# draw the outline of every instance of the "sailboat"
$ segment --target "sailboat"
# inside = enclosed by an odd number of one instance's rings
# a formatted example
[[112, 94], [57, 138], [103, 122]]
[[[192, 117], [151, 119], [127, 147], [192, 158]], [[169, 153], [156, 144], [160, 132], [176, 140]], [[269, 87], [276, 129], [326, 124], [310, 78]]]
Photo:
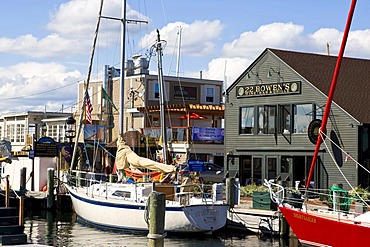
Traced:
[[[118, 183], [114, 183], [103, 181], [98, 181], [93, 178], [82, 183], [70, 183], [66, 184], [78, 219], [91, 225], [107, 229], [148, 232], [148, 212], [149, 195], [153, 192], [162, 192], [166, 194], [165, 213], [165, 223], [164, 230], [169, 233], [210, 233], [223, 227], [226, 223], [228, 206], [224, 202], [222, 196], [222, 184], [213, 184], [211, 195], [204, 193], [200, 185], [196, 192], [193, 187], [197, 185], [187, 183], [162, 185], [152, 182], [129, 183], [125, 181]], [[120, 136], [117, 141], [117, 148], [116, 163], [120, 165], [119, 169], [143, 167], [158, 172], [170, 174], [176, 173], [176, 167], [138, 156], [127, 146], [122, 137], [123, 131], [123, 102], [121, 98], [120, 127]], [[161, 43], [158, 32], [157, 48], [158, 58], [158, 73], [159, 81], [163, 82], [161, 66]], [[123, 99], [124, 68], [123, 64], [125, 47], [121, 46], [122, 50], [121, 65], [121, 94]], [[126, 21], [125, 9], [126, 1], [123, 1], [122, 16], [122, 37], [124, 37]], [[164, 156], [165, 158], [165, 144], [163, 144]], [[167, 140], [164, 135], [162, 140]]]
[[[330, 191], [333, 193], [329, 196], [333, 199], [333, 210], [326, 207], [317, 207], [309, 203], [309, 200], [305, 200], [304, 205], [295, 206], [286, 199], [285, 190], [281, 185], [265, 180], [265, 184], [270, 190], [271, 199], [278, 204], [279, 209], [295, 234], [301, 243], [308, 246], [367, 246], [369, 241], [368, 237], [370, 234], [370, 212], [363, 213], [362, 203], [368, 207], [367, 203], [357, 194], [357, 198], [361, 199], [361, 205], [360, 210], [349, 210], [349, 208], [340, 208], [347, 202], [348, 198], [347, 192], [339, 187]], [[313, 193], [309, 189], [312, 176], [320, 148], [320, 146], [324, 139], [330, 139], [325, 133], [327, 121], [329, 116], [334, 93], [346, 43], [356, 3], [356, 0], [352, 1], [342, 42], [335, 69], [322, 121], [319, 130], [319, 134], [316, 142], [316, 146], [310, 170], [305, 186], [306, 197], [302, 199], [307, 199]]]

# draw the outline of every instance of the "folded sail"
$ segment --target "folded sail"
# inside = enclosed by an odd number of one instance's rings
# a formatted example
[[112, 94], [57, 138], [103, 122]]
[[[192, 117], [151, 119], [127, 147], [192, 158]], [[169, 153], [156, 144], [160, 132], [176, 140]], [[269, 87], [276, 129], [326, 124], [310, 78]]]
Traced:
[[126, 144], [122, 137], [120, 136], [117, 141], [117, 145], [116, 162], [117, 169], [122, 169], [131, 168], [129, 169], [140, 168], [147, 169], [160, 172], [167, 173], [175, 172], [176, 168], [175, 166], [165, 164], [154, 161], [150, 159], [138, 156], [135, 152], [131, 150], [131, 148], [127, 145]]

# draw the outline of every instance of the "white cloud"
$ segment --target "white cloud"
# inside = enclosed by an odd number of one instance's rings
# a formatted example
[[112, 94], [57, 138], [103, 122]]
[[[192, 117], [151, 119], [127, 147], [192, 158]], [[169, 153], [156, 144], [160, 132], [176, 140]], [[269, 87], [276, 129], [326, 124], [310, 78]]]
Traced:
[[249, 65], [253, 61], [247, 58], [235, 57], [233, 58], [220, 58], [214, 59], [208, 64], [208, 68], [203, 74], [203, 78], [205, 79], [224, 80], [226, 88], [232, 84], [236, 79]]
[[[221, 57], [213, 59], [208, 65], [208, 69], [202, 73], [209, 79], [216, 79], [223, 80], [225, 77], [225, 61], [227, 61], [226, 72], [228, 86], [235, 81], [248, 66], [267, 48], [271, 48], [292, 50], [322, 54], [326, 54], [326, 44], [330, 43], [330, 51], [332, 55], [337, 55], [342, 41], [343, 33], [335, 29], [323, 28], [311, 34], [303, 34], [304, 27], [300, 25], [296, 25], [292, 23], [273, 23], [262, 26], [255, 31], [250, 31], [242, 33], [239, 38], [225, 44], [224, 45]], [[355, 57], [364, 57], [370, 55], [370, 30], [350, 31], [345, 55]]]
[[[50, 14], [50, 20], [46, 27], [51, 33], [43, 37], [38, 37], [33, 34], [26, 34], [13, 39], [9, 38], [0, 38], [0, 52], [26, 56], [34, 58], [54, 57], [63, 57], [63, 58], [89, 54], [94, 36], [99, 11], [100, 1], [96, 0], [73, 0], [60, 5], [59, 8]], [[121, 22], [116, 20], [109, 20], [102, 18], [99, 31], [99, 47], [106, 47], [120, 40], [117, 36], [120, 32], [120, 28]], [[121, 18], [121, 0], [112, 0], [108, 4], [104, 4], [102, 16]], [[148, 20], [148, 18], [133, 10], [127, 5], [127, 19]], [[130, 30], [134, 32], [138, 27], [134, 25], [130, 25]]]
[[46, 107], [48, 111], [60, 111], [62, 107], [61, 102], [65, 102], [70, 105], [76, 102], [77, 81], [82, 77], [81, 73], [77, 71], [67, 71], [64, 65], [53, 63], [39, 63], [30, 62], [26, 63], [21, 63], [8, 67], [4, 67], [0, 68], [0, 98], [2, 99], [2, 103], [0, 107], [0, 112], [15, 112], [27, 110], [45, 110], [40, 108]]
[[[181, 53], [190, 56], [207, 56], [213, 54], [215, 47], [215, 42], [218, 38], [222, 32], [223, 26], [219, 20], [213, 21], [195, 21], [190, 24], [182, 22], [178, 22], [170, 23], [164, 27], [159, 30], [161, 40], [165, 40], [167, 42], [164, 51], [165, 54], [171, 54], [176, 53], [178, 45], [178, 40], [179, 36], [178, 33], [181, 26]], [[154, 44], [157, 37], [157, 31], [155, 30], [150, 33], [142, 38], [140, 42], [144, 48], [150, 44]]]
[[239, 38], [231, 42], [224, 45], [222, 53], [224, 57], [245, 57], [251, 59], [255, 59], [257, 55], [262, 52], [265, 48], [270, 47], [290, 48], [291, 49], [297, 47], [302, 41], [303, 26], [297, 25], [292, 24], [294, 23], [271, 23], [273, 24], [264, 25], [260, 27], [254, 32], [250, 31], [242, 33]]

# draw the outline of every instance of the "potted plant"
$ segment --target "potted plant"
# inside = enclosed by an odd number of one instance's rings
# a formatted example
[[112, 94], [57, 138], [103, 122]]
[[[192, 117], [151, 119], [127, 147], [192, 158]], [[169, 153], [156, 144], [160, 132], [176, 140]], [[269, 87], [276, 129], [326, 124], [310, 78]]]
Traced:
[[302, 206], [304, 199], [303, 200], [301, 191], [294, 188], [288, 187], [286, 187], [285, 190], [285, 202], [286, 202], [292, 206], [296, 208], [302, 208]]
[[263, 185], [249, 184], [249, 185], [241, 187], [240, 190], [242, 198], [243, 197], [252, 197], [253, 203], [253, 208], [256, 209], [260, 209], [274, 210], [278, 209], [276, 203], [272, 202], [270, 196], [270, 192], [269, 192], [267, 187]]

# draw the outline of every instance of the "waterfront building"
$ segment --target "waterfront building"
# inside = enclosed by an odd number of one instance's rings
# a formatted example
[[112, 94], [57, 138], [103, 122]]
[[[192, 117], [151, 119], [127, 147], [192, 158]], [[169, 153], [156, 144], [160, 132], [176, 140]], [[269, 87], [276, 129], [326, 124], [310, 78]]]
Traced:
[[[23, 186], [25, 186], [23, 189], [38, 191], [42, 190], [46, 184], [47, 178], [47, 169], [56, 167], [58, 157], [56, 145], [67, 141], [65, 138], [65, 120], [73, 114], [69, 113], [30, 111], [15, 113], [8, 113], [0, 115], [0, 140], [4, 139], [11, 142], [11, 149], [12, 163], [1, 162], [0, 167], [0, 176], [9, 175], [11, 188], [18, 190]], [[43, 138], [48, 138], [46, 142], [53, 142], [55, 148], [46, 150], [35, 150], [35, 143]], [[4, 181], [0, 181], [1, 189], [4, 185]], [[25, 184], [21, 186], [22, 180]]]
[[12, 146], [12, 156], [24, 155], [28, 156], [28, 152], [32, 147], [33, 141], [45, 136], [52, 137], [57, 142], [65, 142], [65, 131], [64, 127], [66, 119], [73, 114], [69, 113], [53, 112], [29, 111], [24, 112], [12, 113], [5, 113], [0, 116], [0, 140], [4, 139], [10, 141]]
[[[307, 177], [315, 147], [318, 130], [325, 106], [337, 59], [335, 56], [314, 54], [266, 48], [261, 54], [239, 77], [225, 92], [225, 160], [225, 166], [231, 175], [238, 173], [241, 185], [252, 183], [262, 184], [263, 179], [276, 179], [284, 182], [288, 185], [294, 186], [296, 181], [302, 181]], [[370, 60], [351, 58], [344, 58], [339, 76], [329, 121], [326, 133], [328, 137], [336, 141], [337, 145], [321, 146], [312, 184], [315, 188], [329, 188], [334, 183], [340, 183], [347, 184], [329, 155], [333, 155], [338, 165], [351, 184], [360, 185], [365, 188], [369, 186], [369, 177], [357, 167], [356, 163], [348, 161], [349, 155], [369, 169], [370, 165], [369, 139], [370, 105], [368, 75]], [[346, 150], [346, 154], [341, 153], [341, 149]]]
[[[165, 120], [167, 132], [168, 151], [172, 159], [176, 159], [176, 163], [182, 163], [190, 159], [195, 159], [218, 164], [222, 166], [224, 158], [223, 133], [223, 122], [224, 108], [222, 100], [223, 86], [223, 81], [198, 78], [189, 78], [170, 76], [164, 76], [165, 114]], [[128, 136], [127, 141], [129, 146], [135, 150], [139, 155], [155, 159], [157, 150], [161, 148], [161, 136], [159, 91], [158, 76], [149, 74], [147, 60], [141, 57], [135, 57], [133, 61], [126, 62], [124, 95], [122, 99], [124, 103], [124, 116], [123, 127]], [[101, 81], [91, 81], [87, 91], [94, 110], [92, 112], [92, 125], [83, 120], [85, 128], [100, 127], [104, 129], [103, 138], [107, 144], [108, 149], [114, 152], [116, 139], [119, 133], [119, 124], [120, 86], [119, 71], [112, 67], [105, 65], [105, 78]], [[78, 98], [79, 106], [75, 116], [76, 120], [80, 118], [81, 110], [86, 88], [85, 82], [80, 82], [78, 92]]]

